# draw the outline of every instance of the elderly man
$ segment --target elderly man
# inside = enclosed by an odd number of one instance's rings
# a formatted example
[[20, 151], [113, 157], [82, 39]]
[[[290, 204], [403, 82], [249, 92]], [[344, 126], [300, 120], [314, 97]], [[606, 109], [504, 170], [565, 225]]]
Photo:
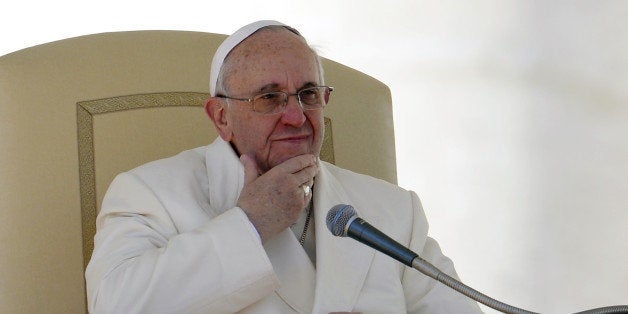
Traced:
[[320, 313], [351, 311], [370, 313], [478, 313], [477, 305], [439, 283], [355, 241], [334, 237], [324, 229], [326, 211], [338, 203], [353, 204], [363, 217], [378, 224], [378, 228], [455, 277], [453, 265], [441, 252], [435, 241], [427, 237], [427, 222], [416, 195], [386, 182], [338, 168], [319, 160], [324, 130], [323, 111], [333, 89], [325, 85], [320, 59], [296, 30], [275, 21], [260, 21], [245, 26], [226, 39], [214, 56], [210, 78], [211, 97], [204, 108], [221, 136], [210, 145], [184, 152], [176, 156], [147, 164], [116, 177], [106, 195], [98, 218], [94, 252], [86, 273], [89, 309], [96, 313]]

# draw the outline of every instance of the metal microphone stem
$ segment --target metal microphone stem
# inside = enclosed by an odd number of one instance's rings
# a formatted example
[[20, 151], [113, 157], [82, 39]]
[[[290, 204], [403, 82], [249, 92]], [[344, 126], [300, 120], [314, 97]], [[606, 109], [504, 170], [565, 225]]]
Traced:
[[[418, 256], [412, 260], [411, 267], [432, 278], [444, 284], [462, 294], [474, 300], [501, 312], [511, 314], [538, 314], [536, 313], [521, 309], [496, 300], [466, 285], [444, 273], [430, 263]], [[618, 305], [614, 306], [611, 306], [593, 309], [576, 313], [577, 314], [595, 314], [628, 313], [628, 305]]]
[[466, 285], [444, 273], [430, 263], [420, 257], [416, 257], [412, 262], [412, 268], [418, 270], [424, 274], [440, 282], [470, 298], [503, 313], [516, 314], [538, 314], [536, 313], [521, 309], [496, 300]]

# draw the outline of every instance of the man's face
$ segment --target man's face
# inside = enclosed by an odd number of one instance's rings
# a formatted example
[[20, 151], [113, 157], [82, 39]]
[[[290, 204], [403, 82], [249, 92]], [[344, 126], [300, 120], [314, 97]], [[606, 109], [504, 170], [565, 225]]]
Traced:
[[[303, 111], [296, 96], [290, 96], [284, 112], [266, 115], [252, 111], [251, 103], [235, 100], [229, 100], [229, 106], [225, 102], [226, 132], [220, 132], [224, 139], [232, 142], [240, 153], [249, 155], [254, 157], [261, 171], [265, 172], [289, 158], [308, 153], [318, 156], [322, 145], [324, 126], [322, 109]], [[318, 65], [315, 55], [300, 37], [287, 30], [262, 30], [254, 34], [239, 45], [230, 53], [229, 60], [232, 64], [231, 71], [227, 79], [228, 96], [250, 98], [262, 92], [281, 91], [293, 94], [302, 89], [320, 84]]]

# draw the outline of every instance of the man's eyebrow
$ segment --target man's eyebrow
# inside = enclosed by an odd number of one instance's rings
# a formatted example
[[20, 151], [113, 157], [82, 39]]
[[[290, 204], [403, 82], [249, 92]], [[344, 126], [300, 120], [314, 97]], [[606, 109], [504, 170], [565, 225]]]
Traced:
[[[279, 84], [275, 83], [271, 83], [261, 87], [258, 91], [259, 92], [266, 92], [277, 91], [279, 88]], [[301, 87], [296, 90], [299, 91], [303, 89], [315, 86], [317, 86], [318, 85], [314, 82], [308, 82], [304, 84]]]
[[300, 90], [311, 87], [317, 86], [317, 83], [313, 82], [309, 82], [305, 83], [301, 88], [297, 89]]
[[264, 92], [275, 91], [278, 89], [279, 85], [280, 84], [275, 83], [271, 83], [266, 85], [265, 85], [261, 87], [258, 91], [260, 92]]

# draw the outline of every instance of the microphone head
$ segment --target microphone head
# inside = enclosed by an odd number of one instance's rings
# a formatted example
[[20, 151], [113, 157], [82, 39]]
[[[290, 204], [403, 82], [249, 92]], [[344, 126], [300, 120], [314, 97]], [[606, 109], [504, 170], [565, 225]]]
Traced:
[[346, 236], [345, 231], [347, 223], [353, 218], [357, 216], [355, 209], [350, 205], [342, 204], [338, 204], [331, 208], [328, 213], [326, 217], [326, 224], [331, 233], [335, 236]]

